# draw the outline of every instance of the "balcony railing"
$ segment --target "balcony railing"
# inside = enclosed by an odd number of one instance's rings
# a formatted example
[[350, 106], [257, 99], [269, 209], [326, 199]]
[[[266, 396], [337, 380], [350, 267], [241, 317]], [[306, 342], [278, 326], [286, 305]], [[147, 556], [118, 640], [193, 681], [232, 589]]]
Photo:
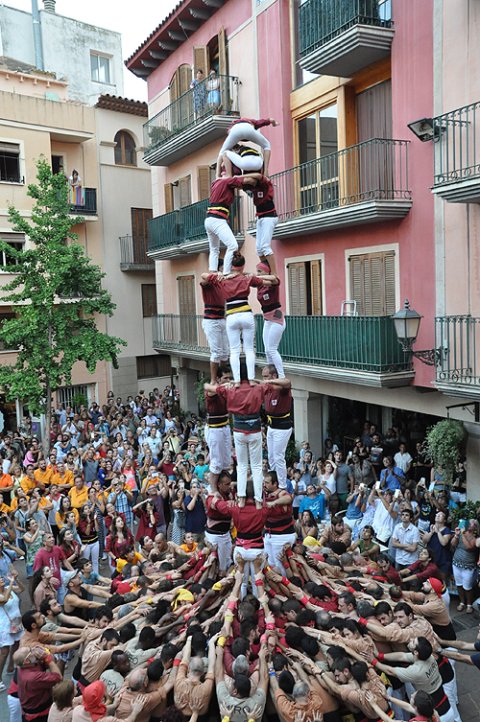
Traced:
[[85, 202], [81, 204], [74, 204], [70, 205], [70, 210], [72, 214], [81, 215], [97, 215], [97, 192], [96, 188], [82, 188], [82, 198]]
[[389, 56], [394, 35], [391, 16], [391, 0], [307, 0], [303, 3], [299, 3], [298, 16], [298, 30], [299, 64], [304, 69], [317, 74], [344, 77], [351, 77], [360, 70]]
[[147, 240], [144, 238], [134, 238], [130, 235], [119, 237], [120, 245], [120, 262], [121, 270], [154, 270], [154, 261], [147, 256]]
[[[410, 360], [400, 348], [391, 317], [372, 317], [286, 316], [286, 328], [279, 350], [286, 364], [328, 367], [338, 369], [347, 369], [370, 374], [391, 374], [410, 371]], [[207, 342], [201, 326], [202, 316], [159, 315], [153, 318], [153, 344], [155, 348], [194, 354], [208, 354]], [[263, 316], [255, 316], [257, 355], [264, 360], [264, 351], [262, 339]], [[353, 377], [346, 375], [351, 382]]]
[[301, 57], [307, 55], [336, 37], [344, 33], [355, 25], [363, 25], [377, 27], [392, 27], [391, 0], [308, 0], [299, 6], [299, 52]]
[[[162, 215], [149, 220], [149, 233], [148, 252], [152, 252], [207, 238], [204, 223], [209, 200], [205, 199], [167, 214]], [[241, 197], [236, 197], [231, 209], [230, 224], [235, 235], [241, 234]]]
[[460, 202], [478, 202], [480, 198], [480, 101], [471, 104], [444, 114], [434, 119], [434, 131], [436, 140], [435, 149], [434, 192], [448, 200]]
[[480, 360], [478, 356], [480, 349], [480, 318], [464, 315], [458, 316], [436, 317], [436, 348], [444, 349], [436, 370], [436, 381], [438, 385], [453, 386], [457, 388], [470, 389], [478, 394], [480, 387]]
[[[370, 201], [384, 201], [411, 200], [408, 177], [408, 140], [372, 139], [311, 161], [271, 176], [275, 194], [275, 203], [279, 219], [279, 224], [303, 217]], [[255, 224], [254, 209], [251, 208], [249, 223], [250, 228]]]
[[146, 156], [160, 146], [164, 144], [174, 136], [181, 133], [190, 127], [213, 115], [221, 115], [225, 116], [238, 115], [238, 77], [222, 75], [217, 77], [218, 81], [218, 90], [210, 90], [211, 82], [208, 78], [183, 94], [176, 100], [158, 113], [144, 125], [144, 143]]

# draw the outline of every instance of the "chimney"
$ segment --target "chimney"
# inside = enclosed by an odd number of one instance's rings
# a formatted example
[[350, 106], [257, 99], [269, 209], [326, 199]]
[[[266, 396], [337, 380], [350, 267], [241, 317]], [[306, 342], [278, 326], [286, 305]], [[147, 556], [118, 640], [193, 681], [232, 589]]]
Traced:
[[55, 13], [55, 10], [56, 0], [43, 0], [44, 5], [44, 9], [46, 12]]

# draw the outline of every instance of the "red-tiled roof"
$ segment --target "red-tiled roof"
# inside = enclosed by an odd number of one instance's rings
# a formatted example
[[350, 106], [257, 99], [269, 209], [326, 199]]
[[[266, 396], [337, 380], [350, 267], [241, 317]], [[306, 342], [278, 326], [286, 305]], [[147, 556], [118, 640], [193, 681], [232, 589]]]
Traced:
[[[158, 25], [146, 39], [125, 62], [126, 67], [137, 76], [145, 78], [154, 70], [212, 15], [223, 5], [226, 0], [181, 0], [164, 20]], [[173, 39], [170, 33], [174, 34]]]
[[132, 114], [144, 117], [148, 117], [148, 106], [146, 102], [134, 100], [108, 94], [104, 94], [99, 97], [95, 106], [99, 108]]

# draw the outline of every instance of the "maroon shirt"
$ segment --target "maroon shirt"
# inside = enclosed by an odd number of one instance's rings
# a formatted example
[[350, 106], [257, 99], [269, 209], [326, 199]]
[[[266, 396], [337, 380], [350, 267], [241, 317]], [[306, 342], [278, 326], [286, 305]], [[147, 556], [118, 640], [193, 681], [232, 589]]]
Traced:
[[230, 278], [227, 278], [222, 281], [227, 307], [227, 312], [232, 309], [238, 306], [238, 301], [247, 301], [251, 287], [261, 287], [263, 283], [262, 279], [263, 278], [251, 275], [239, 274]]
[[204, 319], [223, 319], [225, 315], [225, 303], [224, 290], [222, 285], [215, 274], [210, 274], [207, 280], [207, 284], [202, 283], [200, 284], [204, 305]]
[[64, 551], [58, 546], [53, 546], [50, 551], [43, 547], [35, 554], [33, 570], [37, 571], [44, 566], [47, 566], [51, 568], [53, 575], [56, 578], [61, 582], [61, 563], [66, 557]]
[[221, 178], [214, 181], [211, 186], [209, 205], [207, 209], [207, 216], [213, 216], [228, 219], [230, 211], [230, 207], [234, 200], [234, 189], [243, 187], [243, 177], [239, 176], [231, 177]]
[[257, 288], [257, 299], [261, 305], [263, 314], [266, 320], [283, 323], [283, 313], [281, 312], [280, 293], [279, 294], [280, 286], [278, 283], [274, 285], [269, 286], [263, 285]]
[[231, 127], [239, 123], [248, 123], [252, 125], [256, 129], [272, 124], [270, 119], [258, 119], [240, 118], [232, 121]]
[[18, 668], [17, 676], [18, 686], [18, 697], [21, 704], [23, 713], [35, 712], [47, 712], [52, 704], [52, 690], [55, 685], [62, 681], [62, 676], [57, 673], [53, 673], [46, 670], [39, 666]]
[[236, 506], [230, 507], [226, 501], [216, 501], [216, 508], [224, 515], [232, 518], [235, 526], [237, 530], [236, 545], [246, 549], [259, 548], [263, 548], [263, 539], [262, 534], [266, 519], [268, 510], [265, 508], [256, 509], [255, 502], [251, 499], [247, 499], [244, 507], [240, 507]]
[[216, 392], [219, 397], [226, 400], [227, 409], [230, 413], [245, 416], [259, 413], [265, 397], [268, 386], [260, 384], [251, 387], [247, 381], [242, 381], [239, 387], [234, 387], [218, 386]]
[[[214, 499], [213, 495], [209, 495], [206, 500], [207, 527], [206, 529], [209, 533], [218, 534], [218, 535], [228, 533], [230, 530], [230, 516], [224, 514], [214, 505], [212, 508], [212, 503]], [[222, 500], [227, 502], [230, 498], [222, 495]]]
[[274, 202], [274, 195], [273, 186], [270, 180], [263, 177], [251, 189], [253, 201], [256, 208], [256, 213], [257, 217], [276, 217], [277, 215]]
[[208, 419], [211, 419], [212, 424], [224, 422], [223, 420], [227, 419], [227, 406], [226, 399], [218, 395], [211, 396], [207, 394], [205, 396], [205, 403]]
[[[265, 525], [266, 532], [273, 535], [286, 534], [290, 534], [295, 532], [294, 522], [292, 510], [292, 500], [290, 496], [285, 495], [286, 500], [290, 502], [286, 506], [278, 505], [267, 508], [267, 517]], [[278, 498], [279, 494], [275, 492], [271, 494], [267, 494], [266, 501], [273, 501]]]
[[290, 412], [292, 407], [292, 397], [290, 389], [285, 387], [280, 387], [271, 385], [267, 385], [267, 389], [265, 395], [265, 411], [267, 415], [282, 416]]

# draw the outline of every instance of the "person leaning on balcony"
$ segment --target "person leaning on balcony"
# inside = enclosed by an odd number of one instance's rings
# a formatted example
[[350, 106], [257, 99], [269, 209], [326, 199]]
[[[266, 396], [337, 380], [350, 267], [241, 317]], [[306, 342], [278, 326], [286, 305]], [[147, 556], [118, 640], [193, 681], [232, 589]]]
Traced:
[[230, 364], [235, 384], [240, 385], [240, 354], [242, 342], [246, 360], [248, 379], [253, 385], [255, 377], [255, 362], [254, 339], [255, 330], [253, 313], [248, 301], [249, 292], [252, 287], [258, 287], [272, 283], [278, 279], [272, 275], [257, 276], [245, 274], [245, 259], [241, 253], [236, 252], [232, 261], [233, 271], [229, 276], [223, 277], [221, 281], [226, 301], [227, 331], [230, 349]]
[[219, 175], [222, 161], [224, 155], [227, 150], [232, 150], [240, 141], [249, 141], [258, 145], [263, 149], [264, 159], [264, 173], [268, 176], [268, 171], [271, 152], [271, 146], [269, 142], [258, 129], [265, 126], [271, 125], [275, 127], [279, 125], [279, 122], [272, 118], [264, 119], [259, 119], [239, 118], [234, 121], [230, 127], [226, 138], [220, 150], [217, 160], [217, 165], [216, 174]]
[[224, 274], [230, 273], [233, 255], [238, 249], [238, 244], [228, 222], [230, 215], [230, 209], [234, 201], [234, 193], [236, 188], [241, 188], [246, 185], [254, 185], [261, 178], [261, 174], [251, 174], [247, 176], [225, 177], [216, 179], [212, 184], [205, 222], [205, 227], [209, 243], [209, 272], [217, 272], [219, 259], [220, 243], [224, 244], [227, 248], [224, 263]]
[[195, 116], [200, 117], [204, 114], [207, 101], [207, 91], [205, 81], [204, 71], [197, 67], [196, 76], [191, 82], [190, 87], [193, 91], [193, 105]]

